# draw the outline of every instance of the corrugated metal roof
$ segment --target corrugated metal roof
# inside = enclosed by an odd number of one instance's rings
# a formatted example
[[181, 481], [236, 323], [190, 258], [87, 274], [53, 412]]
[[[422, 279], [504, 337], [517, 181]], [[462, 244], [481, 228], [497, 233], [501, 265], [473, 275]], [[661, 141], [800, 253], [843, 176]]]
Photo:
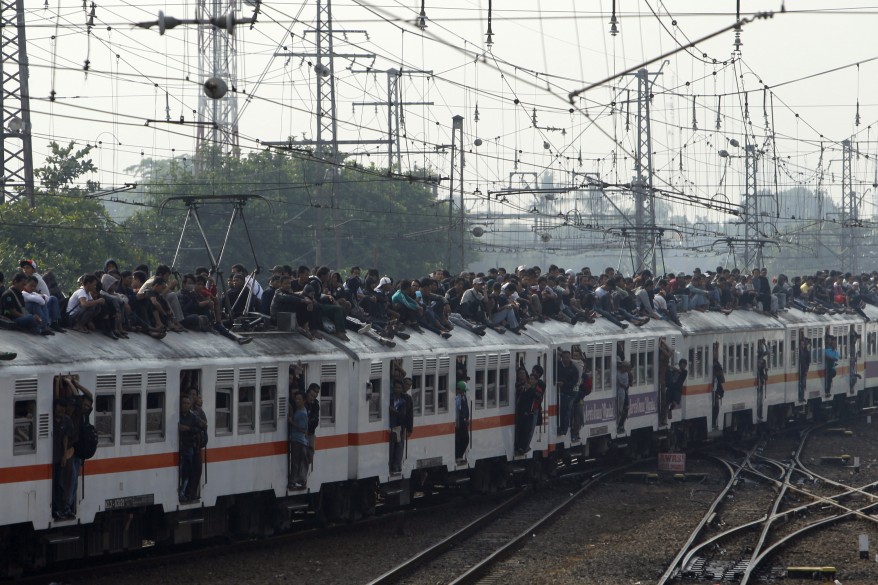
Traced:
[[310, 341], [298, 334], [282, 333], [255, 335], [252, 342], [243, 346], [218, 334], [194, 332], [170, 333], [162, 340], [156, 340], [142, 334], [131, 334], [130, 339], [114, 341], [98, 333], [84, 334], [70, 330], [65, 334], [57, 334], [53, 337], [44, 337], [24, 332], [1, 330], [0, 335], [0, 351], [16, 352], [19, 356], [13, 361], [4, 363], [10, 366], [40, 367], [50, 364], [54, 366], [67, 364], [100, 361], [119, 363], [147, 360], [163, 362], [198, 361], [214, 359], [281, 357], [286, 356], [331, 355], [340, 353], [332, 344], [324, 340]]
[[748, 330], [775, 330], [782, 329], [783, 325], [775, 318], [752, 311], [743, 309], [733, 311], [728, 315], [715, 311], [687, 311], [679, 315], [686, 335], [692, 335], [710, 333], [717, 333]]

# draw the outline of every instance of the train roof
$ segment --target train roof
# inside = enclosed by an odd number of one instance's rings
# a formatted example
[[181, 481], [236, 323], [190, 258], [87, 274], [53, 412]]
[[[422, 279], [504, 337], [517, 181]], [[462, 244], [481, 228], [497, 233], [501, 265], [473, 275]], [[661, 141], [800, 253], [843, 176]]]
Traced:
[[689, 311], [679, 314], [683, 327], [683, 331], [686, 336], [715, 333], [760, 330], [781, 330], [785, 326], [775, 318], [754, 311], [744, 310], [734, 310], [729, 315], [716, 311]]
[[426, 330], [422, 333], [415, 332], [407, 327], [406, 331], [411, 337], [407, 340], [403, 340], [398, 337], [393, 338], [396, 345], [393, 349], [383, 345], [373, 338], [348, 331], [349, 342], [331, 340], [333, 344], [352, 357], [378, 359], [382, 357], [394, 357], [408, 354], [421, 355], [446, 355], [472, 351], [475, 347], [490, 352], [497, 352], [519, 347], [534, 346], [537, 342], [525, 334], [519, 335], [509, 332], [501, 334], [488, 328], [484, 336], [478, 336], [459, 327], [455, 327], [450, 338], [445, 339], [435, 333]]
[[526, 333], [535, 339], [548, 345], [566, 342], [591, 342], [604, 340], [612, 338], [623, 339], [680, 335], [680, 329], [667, 322], [659, 320], [653, 320], [641, 327], [630, 325], [627, 329], [623, 329], [604, 318], [598, 317], [593, 324], [578, 324], [574, 326], [559, 321], [549, 320], [544, 323], [534, 323], [529, 325]]
[[788, 309], [779, 313], [778, 319], [786, 327], [813, 327], [829, 325], [836, 325], [853, 322], [863, 322], [862, 317], [855, 314], [843, 314], [839, 315], [819, 314], [812, 312], [807, 312], [796, 309]]
[[51, 337], [45, 337], [23, 332], [2, 330], [0, 334], [0, 351], [9, 351], [19, 354], [14, 361], [6, 363], [3, 367], [31, 367], [58, 366], [103, 361], [121, 365], [127, 362], [153, 361], [169, 363], [190, 361], [251, 359], [256, 362], [268, 357], [281, 358], [287, 356], [300, 357], [317, 355], [338, 356], [340, 351], [326, 340], [311, 341], [297, 334], [289, 333], [269, 333], [255, 334], [251, 343], [242, 345], [214, 333], [189, 332], [181, 333], [170, 333], [162, 340], [156, 340], [146, 335], [138, 334], [131, 335], [130, 339], [114, 341], [96, 332], [88, 334], [71, 331]]

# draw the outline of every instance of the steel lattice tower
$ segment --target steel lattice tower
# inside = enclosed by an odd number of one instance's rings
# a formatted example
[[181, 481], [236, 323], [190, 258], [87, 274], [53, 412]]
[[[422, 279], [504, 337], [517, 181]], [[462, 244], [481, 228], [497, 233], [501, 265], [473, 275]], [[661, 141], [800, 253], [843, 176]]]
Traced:
[[[228, 85], [228, 92], [221, 99], [211, 99], [202, 92], [199, 92], [197, 138], [196, 152], [200, 153], [206, 148], [213, 148], [225, 155], [239, 153], [237, 87], [237, 60], [236, 37], [223, 29], [207, 23], [214, 19], [219, 19], [227, 13], [234, 14], [238, 7], [238, 0], [198, 0], [196, 11], [196, 20], [201, 23], [198, 27], [198, 54], [199, 82], [203, 85], [208, 78], [215, 77], [222, 79]], [[197, 164], [203, 164], [200, 156], [196, 158]]]
[[638, 108], [637, 113], [638, 135], [635, 156], [635, 176], [632, 184], [635, 202], [635, 255], [636, 271], [648, 268], [655, 274], [656, 270], [655, 245], [656, 238], [653, 181], [653, 171], [651, 145], [650, 104], [650, 83], [648, 70], [640, 69], [636, 74], [638, 82]]
[[745, 160], [746, 190], [744, 200], [744, 222], [745, 229], [744, 240], [744, 268], [750, 269], [759, 267], [763, 264], [762, 246], [759, 242], [761, 237], [759, 223], [760, 206], [757, 185], [757, 154], [755, 146], [748, 144], [745, 147]]
[[34, 205], [34, 183], [28, 79], [28, 62], [26, 49], [24, 0], [0, 0], [0, 81], [0, 104], [2, 108], [2, 127], [0, 133], [3, 155], [2, 193], [0, 203], [15, 201], [22, 197], [26, 197], [30, 205]]
[[842, 144], [843, 148], [842, 173], [841, 235], [841, 260], [843, 269], [856, 274], [858, 267], [858, 243], [854, 231], [858, 225], [858, 201], [852, 185], [852, 145], [850, 140], [843, 140]]

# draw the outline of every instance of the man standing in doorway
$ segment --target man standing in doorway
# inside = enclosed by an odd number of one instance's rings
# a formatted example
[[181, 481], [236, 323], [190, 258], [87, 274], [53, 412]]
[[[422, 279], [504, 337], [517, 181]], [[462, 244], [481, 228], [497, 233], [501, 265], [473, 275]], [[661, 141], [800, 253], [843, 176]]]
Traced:
[[456, 386], [455, 411], [456, 415], [455, 420], [455, 457], [458, 462], [465, 461], [465, 457], [466, 451], [469, 445], [469, 434], [470, 412], [468, 399], [466, 394], [468, 389], [465, 381], [459, 381]]

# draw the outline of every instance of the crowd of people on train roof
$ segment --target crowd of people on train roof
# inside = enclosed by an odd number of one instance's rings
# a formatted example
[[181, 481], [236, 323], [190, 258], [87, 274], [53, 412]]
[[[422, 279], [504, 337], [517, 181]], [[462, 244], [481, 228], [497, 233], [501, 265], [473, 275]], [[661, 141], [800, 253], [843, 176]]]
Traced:
[[659, 319], [681, 325], [678, 313], [687, 310], [729, 313], [735, 310], [757, 310], [769, 316], [787, 308], [818, 313], [856, 312], [866, 319], [864, 303], [878, 305], [878, 271], [856, 275], [831, 270], [790, 278], [783, 274], [770, 278], [765, 268], [748, 271], [718, 267], [713, 271], [654, 275], [647, 269], [628, 277], [611, 267], [594, 274], [588, 266], [577, 271], [550, 265], [545, 272], [538, 266], [519, 266], [513, 271], [493, 267], [485, 273], [464, 272], [455, 276], [441, 268], [424, 277], [395, 279], [374, 269], [351, 268], [345, 275], [326, 267], [274, 265], [264, 285], [240, 263], [233, 266], [226, 282], [217, 282], [216, 275], [204, 266], [182, 274], [163, 264], [152, 270], [144, 264], [127, 270], [110, 258], [100, 270], [80, 276], [77, 289], [68, 293], [49, 271], [41, 275], [37, 261], [25, 258], [7, 282], [0, 272], [0, 326], [48, 336], [71, 329], [84, 333], [99, 332], [113, 339], [124, 339], [138, 332], [161, 340], [168, 332], [213, 331], [244, 345], [253, 338], [236, 332], [275, 328], [280, 314], [295, 314], [296, 331], [312, 340], [328, 334], [348, 341], [347, 332], [354, 331], [380, 339], [409, 338], [409, 331], [429, 331], [448, 339], [458, 329], [482, 336], [487, 329], [518, 334], [532, 323], [555, 320], [574, 325], [603, 318], [623, 329]]

